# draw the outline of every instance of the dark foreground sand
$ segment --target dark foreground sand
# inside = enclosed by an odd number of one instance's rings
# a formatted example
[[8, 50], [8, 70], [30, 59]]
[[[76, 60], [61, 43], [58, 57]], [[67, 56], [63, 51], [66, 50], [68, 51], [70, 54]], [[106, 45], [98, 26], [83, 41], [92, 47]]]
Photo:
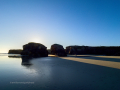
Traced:
[[119, 69], [120, 69], [120, 56], [103, 56], [89, 55], [79, 55], [75, 56], [73, 55], [69, 57], [62, 57], [62, 59], [65, 59], [74, 61], [86, 63], [91, 64], [103, 66], [108, 67]]
[[[26, 61], [28, 62], [23, 62], [21, 58], [8, 58], [0, 57], [0, 90], [120, 90], [120, 57], [110, 56], [105, 56], [85, 55], [81, 55], [77, 56], [77, 57], [73, 55], [74, 56], [62, 57], [55, 57], [53, 56], [40, 58], [36, 58], [28, 60]], [[34, 82], [34, 84], [10, 84], [10, 82]], [[26, 63], [25, 64], [25, 65], [22, 64]]]
[[[76, 80], [76, 87], [78, 83], [79, 87], [80, 85], [79, 89], [82, 90], [120, 90], [120, 56], [105, 56], [89, 55], [71, 55], [67, 57], [58, 57], [65, 60], [69, 60], [73, 62], [71, 62], [72, 67], [71, 65], [71, 70], [75, 70], [73, 71], [74, 75], [74, 80]], [[75, 84], [74, 82], [73, 87]], [[67, 64], [66, 64], [66, 65], [70, 66]], [[72, 85], [71, 86], [72, 88]]]

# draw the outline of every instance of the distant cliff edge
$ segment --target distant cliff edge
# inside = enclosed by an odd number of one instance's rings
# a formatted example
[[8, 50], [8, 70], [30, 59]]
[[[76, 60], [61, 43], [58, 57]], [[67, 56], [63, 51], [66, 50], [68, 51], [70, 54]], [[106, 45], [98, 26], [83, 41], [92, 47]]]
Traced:
[[101, 55], [105, 55], [116, 56], [120, 56], [120, 46], [67, 46], [66, 49], [66, 53], [69, 54], [88, 54]]
[[8, 54], [21, 54], [22, 50], [23, 49], [10, 49], [8, 52]]

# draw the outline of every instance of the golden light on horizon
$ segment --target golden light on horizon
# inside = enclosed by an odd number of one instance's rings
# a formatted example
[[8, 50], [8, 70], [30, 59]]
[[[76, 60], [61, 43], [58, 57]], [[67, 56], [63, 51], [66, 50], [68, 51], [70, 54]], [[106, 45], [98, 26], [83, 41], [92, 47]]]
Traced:
[[8, 53], [8, 50], [6, 49], [2, 49], [1, 48], [0, 53]]

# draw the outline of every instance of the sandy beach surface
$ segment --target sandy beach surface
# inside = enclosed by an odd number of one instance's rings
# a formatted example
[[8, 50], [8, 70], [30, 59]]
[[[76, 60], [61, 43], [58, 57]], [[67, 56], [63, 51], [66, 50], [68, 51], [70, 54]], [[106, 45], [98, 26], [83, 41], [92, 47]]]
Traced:
[[[74, 56], [76, 55], [71, 55], [67, 57], [56, 57], [53, 55], [49, 55], [49, 57], [35, 58], [16, 58], [5, 56], [0, 56], [0, 86], [1, 90], [11, 90], [9, 89], [16, 90], [27, 90], [25, 89], [32, 90], [120, 90], [120, 57], [118, 56], [110, 56], [90, 55], [80, 55]], [[29, 84], [25, 83], [26, 82], [34, 82], [34, 84]], [[21, 84], [19, 83], [24, 81], [24, 84], [22, 82]], [[20, 82], [16, 83], [14, 82]]]

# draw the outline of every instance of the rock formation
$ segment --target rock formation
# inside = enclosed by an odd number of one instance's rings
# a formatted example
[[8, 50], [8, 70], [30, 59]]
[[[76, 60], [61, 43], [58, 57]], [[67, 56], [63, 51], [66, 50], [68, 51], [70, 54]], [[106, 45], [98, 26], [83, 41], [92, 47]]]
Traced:
[[23, 52], [22, 50], [21, 55], [26, 55], [36, 57], [47, 57], [48, 55], [47, 47], [42, 44], [38, 43], [30, 42], [32, 43], [29, 43], [25, 45], [23, 45]]
[[20, 49], [12, 49], [8, 51], [8, 54], [21, 54], [22, 50]]
[[46, 49], [48, 50], [48, 54], [51, 54], [51, 50], [50, 49]]
[[98, 46], [94, 47], [90, 46], [67, 46], [66, 49], [66, 53], [69, 54], [87, 54], [100, 55], [105, 55], [116, 56], [120, 56], [120, 46]]
[[62, 45], [58, 44], [55, 44], [51, 45], [51, 54], [61, 56], [67, 56], [66, 52], [65, 51], [65, 50]]
[[69, 54], [79, 54], [84, 51], [87, 47], [88, 46], [80, 46], [74, 45], [76, 46], [67, 46], [66, 49], [66, 53]]

